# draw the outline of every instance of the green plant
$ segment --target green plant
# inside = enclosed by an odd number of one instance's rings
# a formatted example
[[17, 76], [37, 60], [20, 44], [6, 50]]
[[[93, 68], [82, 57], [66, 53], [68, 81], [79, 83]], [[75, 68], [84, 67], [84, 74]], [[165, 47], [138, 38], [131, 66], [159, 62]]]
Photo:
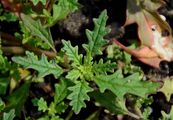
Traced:
[[43, 112], [47, 112], [48, 113], [44, 116], [38, 119], [43, 120], [41, 119], [47, 120], [51, 119], [52, 120], [62, 120], [59, 115], [62, 113], [64, 113], [67, 108], [67, 106], [64, 102], [63, 100], [67, 97], [68, 91], [67, 89], [68, 85], [67, 87], [68, 83], [64, 80], [66, 79], [62, 80], [60, 84], [55, 84], [55, 92], [54, 101], [53, 101], [48, 105], [50, 106], [48, 106], [46, 101], [41, 97], [40, 99], [33, 99], [33, 104], [36, 106], [38, 106], [38, 110]]
[[53, 12], [52, 16], [51, 14], [48, 10], [44, 9], [43, 12], [46, 17], [47, 21], [47, 22], [46, 26], [49, 27], [53, 26], [54, 25], [58, 22], [56, 21], [59, 21], [65, 18], [65, 16], [66, 18], [68, 14], [77, 10], [79, 6], [78, 0], [59, 0], [58, 4], [53, 4]]
[[[12, 109], [10, 111], [6, 113], [5, 111], [3, 114], [2, 120], [13, 120], [15, 116], [15, 111], [16, 110]], [[4, 110], [5, 106], [5, 104], [0, 97], [0, 112]]]
[[[66, 79], [69, 79], [74, 85], [67, 87], [69, 94], [65, 98], [69, 99], [70, 101], [69, 105], [72, 106], [72, 110], [77, 114], [81, 111], [81, 108], [86, 107], [85, 100], [89, 101], [91, 97], [87, 94], [95, 90], [89, 85], [96, 83], [99, 88], [101, 93], [98, 94], [106, 93], [105, 92], [106, 89], [112, 92], [116, 97], [112, 99], [118, 100], [122, 105], [119, 107], [125, 111], [121, 114], [127, 114], [132, 115], [126, 108], [124, 104], [124, 100], [126, 99], [124, 95], [128, 93], [144, 98], [146, 97], [146, 95], [154, 92], [159, 85], [156, 83], [141, 81], [141, 75], [138, 73], [134, 73], [127, 77], [123, 77], [121, 70], [117, 70], [116, 63], [108, 60], [104, 61], [101, 57], [99, 61], [95, 60], [95, 56], [102, 55], [102, 47], [106, 44], [106, 40], [103, 39], [104, 35], [105, 35], [110, 31], [105, 27], [107, 18], [106, 11], [104, 11], [99, 17], [98, 19], [94, 19], [95, 27], [93, 31], [86, 30], [86, 34], [88, 39], [88, 44], [82, 44], [87, 54], [78, 54], [78, 46], [74, 47], [72, 46], [70, 41], [63, 40], [62, 42], [64, 46], [62, 50], [66, 56], [67, 54], [69, 66], [67, 71]], [[46, 59], [46, 56], [43, 55], [40, 60], [32, 53], [26, 52], [27, 57], [13, 57], [12, 60], [17, 63], [25, 67], [26, 68], [30, 68], [34, 69], [38, 71], [40, 77], [43, 77], [49, 74], [53, 74], [57, 78], [62, 79], [63, 68], [62, 68], [51, 61], [49, 63]], [[48, 106], [46, 102], [41, 97], [37, 102], [38, 109], [44, 112], [47, 111], [49, 116], [52, 112], [53, 115], [50, 116], [54, 116], [57, 112], [54, 106], [59, 103], [55, 100]], [[55, 99], [57, 94], [55, 91]], [[105, 106], [108, 107], [110, 106]]]
[[4, 11], [4, 9], [2, 7], [1, 3], [0, 6], [0, 13], [1, 17], [0, 15], [0, 21], [2, 21], [13, 22], [17, 20], [17, 17], [13, 14], [15, 13]]
[[[59, 51], [56, 50], [53, 38], [50, 29], [59, 21], [66, 18], [68, 14], [75, 11], [79, 8], [79, 4], [77, 0], [66, 0], [52, 1], [49, 3], [44, 0], [31, 0], [33, 5], [26, 1], [22, 1], [27, 4], [32, 11], [20, 13], [20, 31], [15, 32], [15, 37], [2, 33], [0, 56], [0, 81], [0, 95], [2, 95], [0, 102], [0, 111], [4, 114], [0, 114], [0, 118], [12, 120], [15, 116], [20, 118], [22, 113], [26, 119], [32, 119], [32, 116], [28, 116], [21, 112], [25, 110], [24, 106], [27, 102], [29, 98], [32, 99], [32, 104], [41, 114], [33, 119], [46, 120], [61, 120], [63, 119], [70, 120], [74, 114], [79, 114], [82, 110], [87, 108], [89, 103], [99, 106], [99, 108], [108, 110], [113, 115], [127, 115], [137, 119], [147, 119], [151, 113], [151, 109], [150, 106], [153, 101], [152, 97], [147, 96], [153, 93], [156, 93], [160, 85], [158, 82], [153, 82], [149, 80], [143, 80], [144, 73], [139, 66], [133, 65], [131, 55], [121, 50], [117, 45], [113, 44], [104, 38], [110, 31], [106, 26], [107, 20], [108, 18], [106, 9], [98, 17], [93, 19], [94, 24], [94, 28], [92, 31], [87, 29], [86, 31], [87, 43], [82, 44], [82, 47], [78, 46], [74, 46], [70, 40], [61, 40], [62, 46]], [[43, 86], [43, 90], [48, 89], [47, 96], [40, 94], [37, 96], [30, 91], [32, 88], [33, 84], [39, 84], [39, 82], [46, 84], [47, 77], [52, 80], [51, 84], [47, 87]], [[98, 119], [101, 110], [99, 109], [90, 114], [87, 119]], [[160, 90], [167, 94], [167, 98], [169, 101], [172, 91], [165, 91], [164, 87]], [[43, 8], [38, 13], [33, 7], [40, 4], [40, 2]], [[13, 38], [12, 49], [10, 45], [7, 49], [6, 45], [9, 45], [9, 41], [5, 39], [9, 38]], [[163, 113], [163, 118], [171, 117], [171, 115]], [[7, 56], [9, 53], [15, 53], [11, 56]], [[50, 4], [48, 8], [46, 8], [46, 4]], [[168, 86], [166, 82], [165, 82], [164, 86]], [[130, 105], [125, 104], [130, 101]], [[13, 51], [17, 49], [17, 53]]]

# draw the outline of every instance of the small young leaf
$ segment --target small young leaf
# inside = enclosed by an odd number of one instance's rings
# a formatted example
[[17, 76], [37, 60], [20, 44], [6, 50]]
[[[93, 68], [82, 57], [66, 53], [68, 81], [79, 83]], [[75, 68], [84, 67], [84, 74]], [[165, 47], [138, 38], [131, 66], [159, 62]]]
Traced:
[[5, 12], [4, 14], [0, 16], [0, 21], [4, 21], [13, 22], [17, 21], [17, 18], [14, 13], [10, 12]]
[[30, 83], [24, 83], [23, 85], [11, 94], [10, 95], [6, 97], [7, 103], [7, 107], [6, 105], [5, 111], [12, 109], [15, 109], [15, 112], [17, 116], [20, 116], [21, 110], [27, 98], [29, 91], [29, 89]]
[[33, 20], [30, 16], [22, 14], [21, 13], [21, 17], [23, 22], [27, 29], [29, 29], [29, 30], [33, 36], [40, 38], [40, 40], [41, 40], [48, 44], [52, 49], [53, 50], [56, 52], [56, 49], [55, 51], [53, 40], [51, 35], [50, 30], [49, 28], [45, 28], [41, 23], [40, 20]]
[[109, 33], [110, 30], [109, 29], [104, 26], [106, 26], [106, 22], [108, 18], [106, 10], [102, 12], [98, 19], [94, 19], [94, 23], [95, 27], [93, 31], [87, 30], [86, 29], [86, 34], [89, 41], [88, 44], [84, 44], [83, 46], [88, 53], [88, 54], [92, 56], [97, 55], [103, 54], [102, 53], [101, 48], [107, 43], [105, 39], [103, 39], [104, 36]]
[[[63, 113], [64, 113], [68, 106], [63, 102], [62, 102], [58, 104], [56, 104], [55, 110], [56, 108], [56, 113], [60, 114]], [[51, 112], [51, 111], [50, 110], [50, 112]]]
[[[49, 16], [48, 19], [48, 25], [49, 27], [52, 26], [57, 23], [57, 21], [61, 20], [65, 18], [66, 18], [69, 13], [73, 12], [78, 9], [79, 5], [78, 0], [59, 0], [57, 6], [55, 3], [53, 6], [53, 15], [52, 17], [48, 15]], [[44, 10], [47, 15], [49, 13], [45, 10]]]
[[74, 81], [78, 79], [80, 77], [81, 73], [79, 70], [75, 69], [74, 69], [70, 71], [69, 71], [66, 77], [68, 79]]
[[93, 66], [93, 70], [96, 74], [101, 73], [113, 72], [113, 71], [116, 67], [117, 65], [114, 63], [110, 63], [110, 61], [108, 61], [105, 63], [103, 63], [103, 59], [101, 59], [101, 61], [100, 59], [98, 63], [94, 63]]
[[0, 21], [14, 22], [17, 20], [17, 17], [13, 12], [9, 12], [4, 9], [2, 4], [0, 4]]
[[52, 61], [49, 61], [48, 63], [47, 57], [44, 55], [42, 55], [40, 60], [38, 60], [37, 56], [32, 53], [31, 53], [27, 51], [26, 54], [27, 55], [26, 58], [22, 57], [13, 57], [12, 60], [17, 63], [25, 67], [26, 68], [31, 68], [37, 70], [39, 73], [38, 77], [39, 75], [39, 77], [43, 77], [50, 74], [53, 74], [55, 78], [59, 77], [63, 72], [62, 68]]
[[77, 115], [80, 111], [83, 106], [85, 109], [86, 105], [84, 102], [84, 100], [88, 100], [90, 99], [88, 95], [87, 94], [87, 93], [92, 91], [92, 88], [89, 87], [87, 82], [83, 81], [78, 81], [75, 86], [69, 87], [69, 90], [73, 92], [67, 97], [70, 101], [71, 99], [70, 105], [72, 106], [72, 110], [74, 110], [74, 111]]
[[[55, 116], [55, 114], [57, 113], [57, 111], [59, 108], [56, 109], [56, 103], [55, 102], [51, 102], [47, 110], [48, 110], [48, 113], [50, 116]], [[46, 108], [45, 111], [46, 111]], [[46, 101], [45, 101], [46, 102]], [[46, 103], [47, 104], [47, 103]], [[59, 105], [59, 104], [58, 105]]]
[[148, 119], [152, 112], [152, 109], [149, 107], [148, 107], [144, 109], [142, 114], [142, 118], [145, 120], [149, 120]]
[[7, 113], [4, 113], [3, 115], [3, 119], [1, 120], [13, 120], [15, 116], [15, 111], [16, 110], [12, 109]]
[[69, 59], [70, 60], [74, 62], [74, 64], [80, 65], [82, 61], [82, 55], [79, 55], [78, 52], [78, 46], [74, 47], [72, 46], [70, 41], [68, 41], [62, 40], [62, 42], [64, 46], [62, 49], [64, 51], [65, 51]]
[[103, 92], [107, 89], [112, 91], [118, 98], [122, 100], [124, 96], [126, 93], [130, 93], [141, 97], [146, 97], [144, 96], [150, 93], [156, 92], [156, 90], [160, 85], [158, 83], [154, 83], [146, 81], [141, 81], [141, 76], [137, 73], [135, 73], [125, 78], [123, 78], [122, 72], [119, 70], [114, 73], [115, 74], [105, 76], [105, 75], [96, 76], [95, 81], [96, 83], [99, 87], [101, 92]]
[[38, 100], [37, 104], [38, 108], [39, 111], [43, 111], [44, 113], [48, 108], [47, 103], [42, 97]]

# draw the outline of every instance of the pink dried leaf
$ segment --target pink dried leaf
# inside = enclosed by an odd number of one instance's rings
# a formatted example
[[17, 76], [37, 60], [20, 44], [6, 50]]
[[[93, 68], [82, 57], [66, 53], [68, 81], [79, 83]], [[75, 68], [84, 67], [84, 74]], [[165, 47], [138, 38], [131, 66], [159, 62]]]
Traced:
[[[127, 3], [127, 17], [124, 26], [126, 26], [130, 24], [136, 23], [138, 27], [138, 36], [140, 41], [140, 45], [138, 49], [134, 49], [132, 50], [126, 47], [120, 43], [116, 41], [114, 42], [118, 45], [128, 53], [133, 55], [143, 62], [151, 66], [158, 68], [159, 64], [162, 60], [171, 61], [173, 60], [173, 44], [172, 40], [171, 29], [168, 23], [162, 19], [160, 15], [156, 11], [159, 6], [160, 8], [160, 6], [162, 2], [161, 0], [156, 3], [154, 3], [150, 0], [128, 0]], [[162, 31], [165, 31], [169, 34], [165, 36], [162, 36]]]

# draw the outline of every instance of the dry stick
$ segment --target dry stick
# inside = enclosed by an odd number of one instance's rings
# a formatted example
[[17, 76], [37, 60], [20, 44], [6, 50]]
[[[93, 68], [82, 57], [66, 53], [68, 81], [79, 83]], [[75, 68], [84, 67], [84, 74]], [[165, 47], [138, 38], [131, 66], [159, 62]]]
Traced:
[[137, 115], [131, 112], [127, 112], [129, 113], [127, 114], [133, 118], [137, 119], [138, 120], [142, 118]]
[[50, 58], [55, 58], [57, 54], [55, 52], [43, 50], [29, 45], [26, 44], [22, 46], [24, 47], [24, 48], [31, 51], [35, 52], [35, 53], [40, 55], [41, 54], [43, 53]]
[[9, 34], [1, 32], [0, 34], [3, 41], [6, 41], [4, 42], [8, 45], [12, 45], [14, 46], [2, 47], [2, 49], [5, 55], [6, 53], [6, 55], [17, 54], [17, 55], [24, 54], [25, 52], [25, 50], [27, 50], [35, 52], [35, 53], [40, 55], [43, 54], [44, 54], [50, 58], [54, 58], [56, 57], [56, 53], [53, 53], [55, 52], [40, 49], [27, 44], [22, 44], [22, 41], [17, 40], [15, 37]]
[[15, 54], [16, 55], [20, 55], [25, 53], [25, 49], [21, 47], [15, 46], [12, 46], [8, 47], [1, 47], [2, 50], [5, 55], [10, 55]]
[[9, 34], [2, 32], [0, 32], [0, 36], [3, 41], [2, 42], [7, 45], [11, 45], [9, 46], [13, 45], [14, 46], [18, 46], [22, 45], [22, 42], [18, 40], [13, 36]]

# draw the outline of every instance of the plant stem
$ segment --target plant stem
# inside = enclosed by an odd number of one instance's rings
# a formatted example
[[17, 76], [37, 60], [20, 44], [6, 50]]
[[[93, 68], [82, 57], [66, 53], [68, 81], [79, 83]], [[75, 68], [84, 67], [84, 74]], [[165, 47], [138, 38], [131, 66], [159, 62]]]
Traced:
[[128, 115], [138, 120], [139, 120], [140, 118], [142, 118], [137, 115], [131, 112], [128, 112]]
[[89, 118], [88, 116], [85, 120], [97, 120], [100, 113], [100, 109], [97, 111], [96, 111], [90, 115], [89, 114]]
[[73, 114], [73, 111], [70, 111], [65, 119], [66, 120], [70, 120]]

